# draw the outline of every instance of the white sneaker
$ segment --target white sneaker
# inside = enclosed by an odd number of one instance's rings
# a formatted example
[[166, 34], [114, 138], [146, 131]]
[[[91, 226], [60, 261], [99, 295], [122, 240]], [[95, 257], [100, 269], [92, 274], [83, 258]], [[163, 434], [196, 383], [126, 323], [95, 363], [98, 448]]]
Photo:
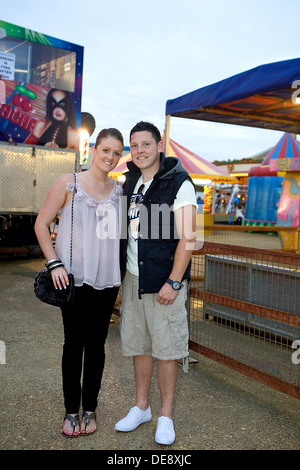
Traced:
[[172, 444], [175, 440], [175, 433], [173, 420], [167, 417], [163, 416], [161, 416], [158, 420], [157, 428], [155, 436], [155, 441], [159, 444], [163, 444], [168, 445]]
[[132, 431], [138, 427], [139, 425], [150, 421], [152, 418], [150, 406], [145, 410], [145, 411], [136, 406], [132, 407], [126, 417], [122, 419], [117, 423], [116, 422], [115, 429], [118, 431], [123, 431], [125, 432]]

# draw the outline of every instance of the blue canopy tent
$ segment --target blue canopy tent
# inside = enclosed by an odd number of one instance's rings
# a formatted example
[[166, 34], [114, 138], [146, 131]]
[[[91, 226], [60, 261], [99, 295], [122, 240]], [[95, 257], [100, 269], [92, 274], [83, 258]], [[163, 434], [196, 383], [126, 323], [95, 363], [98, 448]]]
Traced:
[[166, 104], [166, 145], [168, 145], [170, 122], [170, 116], [176, 117], [194, 119], [277, 130], [296, 134], [300, 133], [300, 105], [297, 99], [300, 95], [300, 58], [297, 58], [259, 66], [208, 86], [203, 87], [174, 99], [168, 100]]
[[300, 132], [300, 107], [296, 99], [300, 93], [300, 63], [300, 58], [296, 58], [279, 62], [262, 65], [208, 86], [203, 87], [174, 99], [168, 100], [166, 104], [166, 141], [169, 135], [170, 116], [218, 122], [277, 130], [296, 134]]

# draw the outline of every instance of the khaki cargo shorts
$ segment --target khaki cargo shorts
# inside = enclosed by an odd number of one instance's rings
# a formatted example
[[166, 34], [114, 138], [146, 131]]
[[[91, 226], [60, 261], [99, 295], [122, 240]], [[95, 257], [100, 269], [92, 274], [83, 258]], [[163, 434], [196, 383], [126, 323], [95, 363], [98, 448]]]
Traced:
[[161, 305], [155, 300], [158, 294], [143, 294], [139, 300], [138, 295], [138, 277], [127, 271], [122, 288], [122, 309], [120, 330], [121, 336], [122, 351], [124, 356], [147, 355], [151, 355], [155, 358], [163, 360], [172, 360], [184, 358], [188, 356], [188, 328], [187, 313], [185, 304], [187, 297], [187, 281], [184, 281], [182, 289], [179, 292], [173, 304], [167, 306]]

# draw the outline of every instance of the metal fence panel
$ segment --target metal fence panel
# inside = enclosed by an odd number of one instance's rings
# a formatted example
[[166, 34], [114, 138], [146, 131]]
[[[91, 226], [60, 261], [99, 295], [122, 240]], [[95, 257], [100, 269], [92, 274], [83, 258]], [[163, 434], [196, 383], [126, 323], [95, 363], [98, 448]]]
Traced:
[[300, 398], [300, 381], [299, 364], [293, 361], [296, 341], [300, 339], [300, 255], [255, 249], [205, 243], [202, 249], [194, 252], [189, 307], [190, 347], [196, 351], [277, 388], [295, 397]]
[[78, 164], [78, 152], [74, 150], [56, 149], [40, 147], [31, 147], [27, 145], [16, 145], [0, 144], [0, 213], [28, 213], [34, 214], [38, 213], [51, 187], [56, 179], [63, 173], [73, 172], [76, 168]]

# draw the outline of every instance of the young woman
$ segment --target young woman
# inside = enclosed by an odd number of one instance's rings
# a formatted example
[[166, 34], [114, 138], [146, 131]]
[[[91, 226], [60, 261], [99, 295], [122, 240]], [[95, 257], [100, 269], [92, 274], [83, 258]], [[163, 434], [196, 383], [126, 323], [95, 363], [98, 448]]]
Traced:
[[[118, 163], [123, 151], [123, 136], [116, 128], [103, 129], [98, 136], [93, 150], [94, 154], [91, 168], [87, 171], [76, 174], [76, 182], [73, 174], [65, 174], [54, 183], [36, 220], [35, 231], [56, 288], [63, 289], [67, 285], [70, 259], [71, 199], [75, 188], [74, 204], [72, 273], [75, 279], [75, 303], [61, 309], [64, 328], [64, 342], [62, 364], [63, 388], [66, 413], [62, 429], [64, 435], [73, 437], [82, 434], [90, 434], [96, 430], [96, 415], [97, 399], [100, 388], [105, 358], [105, 344], [110, 319], [120, 284], [118, 220], [119, 199], [122, 192], [121, 186], [107, 175]], [[49, 233], [49, 226], [61, 208], [61, 213], [56, 244], [54, 249]], [[81, 423], [79, 421], [79, 410], [81, 402], [83, 411]]]

